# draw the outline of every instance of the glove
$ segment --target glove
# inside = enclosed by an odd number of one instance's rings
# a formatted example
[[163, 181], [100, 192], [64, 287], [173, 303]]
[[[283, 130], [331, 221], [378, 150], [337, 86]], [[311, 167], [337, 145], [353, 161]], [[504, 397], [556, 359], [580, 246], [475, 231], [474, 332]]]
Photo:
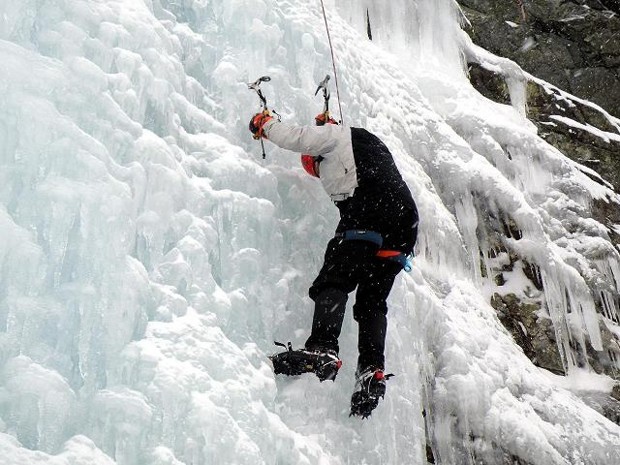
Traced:
[[249, 124], [249, 129], [253, 134], [253, 138], [257, 140], [261, 138], [261, 137], [265, 137], [263, 133], [263, 126], [269, 121], [274, 118], [268, 113], [264, 112], [263, 113], [259, 113], [253, 116]]
[[322, 113], [318, 114], [315, 118], [315, 124], [318, 126], [322, 126], [326, 124], [326, 122], [329, 124], [333, 124], [338, 125], [338, 122], [331, 117], [330, 117], [328, 112], [324, 113]]

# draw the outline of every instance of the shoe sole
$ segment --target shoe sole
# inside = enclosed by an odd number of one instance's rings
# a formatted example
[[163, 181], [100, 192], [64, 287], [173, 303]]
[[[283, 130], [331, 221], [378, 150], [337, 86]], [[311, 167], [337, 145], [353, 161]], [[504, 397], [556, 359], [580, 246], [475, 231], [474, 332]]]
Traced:
[[312, 373], [316, 374], [320, 381], [331, 380], [335, 380], [338, 371], [341, 365], [341, 361], [330, 359], [326, 361], [322, 360], [320, 356], [315, 356], [316, 360], [308, 359], [308, 354], [303, 354], [293, 351], [288, 351], [269, 357], [273, 365], [275, 374], [283, 374], [289, 376], [296, 376], [308, 373]]

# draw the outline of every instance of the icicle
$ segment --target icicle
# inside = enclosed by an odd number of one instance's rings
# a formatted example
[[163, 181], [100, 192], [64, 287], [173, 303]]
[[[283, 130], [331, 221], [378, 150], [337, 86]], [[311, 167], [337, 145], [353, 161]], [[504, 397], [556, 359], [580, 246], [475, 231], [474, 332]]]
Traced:
[[514, 74], [509, 74], [506, 78], [506, 82], [508, 86], [511, 104], [524, 118], [527, 114], [527, 82], [521, 73]]
[[620, 287], [619, 277], [620, 279], [620, 268], [618, 264], [618, 261], [615, 256], [611, 256], [606, 259], [593, 261], [597, 269], [603, 276], [603, 280], [609, 286], [609, 290], [601, 287], [600, 292], [603, 307], [605, 312], [605, 316], [611, 320], [616, 322], [620, 322], [620, 314], [617, 301], [618, 290]]
[[567, 308], [566, 295], [562, 288], [560, 280], [555, 276], [550, 275], [550, 273], [541, 268], [541, 277], [545, 291], [544, 295], [548, 312], [553, 324], [557, 343], [564, 368], [567, 370], [571, 367], [575, 366], [575, 361], [572, 355], [570, 344], [572, 338], [567, 323], [566, 312]]
[[585, 353], [586, 347], [584, 332], [588, 335], [591, 346], [598, 351], [603, 350], [598, 317], [592, 296], [584, 281], [573, 268], [569, 267], [561, 262], [556, 262], [549, 264], [542, 264], [541, 272], [547, 307], [555, 329], [557, 341], [565, 368], [569, 369], [575, 365], [576, 358], [573, 352], [573, 342], [577, 342], [582, 352], [580, 359], [588, 359]]
[[477, 211], [474, 206], [472, 193], [467, 193], [455, 201], [455, 214], [467, 249], [469, 254], [471, 271], [475, 280], [480, 284], [482, 279], [480, 253], [480, 247], [477, 234], [478, 223], [479, 221]]
[[607, 291], [601, 291], [600, 293], [601, 301], [605, 317], [617, 324], [620, 324], [620, 319], [618, 316], [617, 305], [616, 300], [611, 292]]
[[590, 343], [593, 349], [597, 351], [603, 351], [603, 346], [599, 324], [599, 318], [592, 298], [588, 289], [581, 289], [574, 292], [569, 291], [569, 296], [573, 302], [572, 305], [577, 311], [577, 315], [579, 316], [580, 326], [586, 330], [589, 337]]

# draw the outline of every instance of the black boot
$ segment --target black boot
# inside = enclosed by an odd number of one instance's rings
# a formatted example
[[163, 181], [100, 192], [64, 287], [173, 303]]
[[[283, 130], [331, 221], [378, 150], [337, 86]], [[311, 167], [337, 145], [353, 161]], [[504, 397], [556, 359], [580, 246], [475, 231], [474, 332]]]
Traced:
[[[295, 376], [307, 373], [312, 373], [316, 374], [320, 381], [330, 380], [334, 381], [342, 362], [334, 351], [329, 350], [325, 351], [313, 351], [305, 349], [293, 350], [290, 342], [289, 342], [287, 351], [274, 355], [270, 357], [273, 365], [275, 374], [283, 374], [291, 376]], [[284, 346], [284, 344], [277, 343], [275, 344]]]
[[386, 390], [386, 380], [393, 376], [393, 374], [385, 375], [382, 369], [369, 368], [361, 372], [356, 373], [356, 383], [354, 392], [351, 401], [351, 409], [350, 416], [359, 416], [363, 419], [369, 417], [378, 404], [380, 399], [384, 397]]

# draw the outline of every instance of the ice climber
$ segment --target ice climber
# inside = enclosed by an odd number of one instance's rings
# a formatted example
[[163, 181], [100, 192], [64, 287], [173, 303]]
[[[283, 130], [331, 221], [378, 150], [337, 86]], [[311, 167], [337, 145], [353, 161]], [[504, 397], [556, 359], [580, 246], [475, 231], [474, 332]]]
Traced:
[[387, 323], [387, 299], [397, 274], [406, 266], [407, 255], [412, 254], [417, 235], [418, 212], [410, 191], [402, 178], [386, 145], [376, 136], [364, 129], [339, 125], [324, 112], [316, 117], [316, 126], [297, 126], [281, 123], [265, 111], [252, 117], [249, 127], [255, 138], [265, 138], [282, 148], [302, 153], [302, 164], [308, 173], [318, 178], [340, 212], [340, 220], [334, 236], [328, 243], [323, 266], [309, 290], [309, 296], [315, 303], [311, 333], [302, 350], [293, 350], [289, 342], [288, 350], [272, 357], [275, 373], [291, 375], [313, 372], [322, 380], [334, 379], [342, 363], [338, 356], [338, 340], [343, 322], [348, 294], [357, 288], [353, 315], [358, 324], [358, 361], [356, 373], [356, 385], [351, 401], [351, 415], [368, 417], [385, 393], [387, 376], [384, 372], [384, 352]]

